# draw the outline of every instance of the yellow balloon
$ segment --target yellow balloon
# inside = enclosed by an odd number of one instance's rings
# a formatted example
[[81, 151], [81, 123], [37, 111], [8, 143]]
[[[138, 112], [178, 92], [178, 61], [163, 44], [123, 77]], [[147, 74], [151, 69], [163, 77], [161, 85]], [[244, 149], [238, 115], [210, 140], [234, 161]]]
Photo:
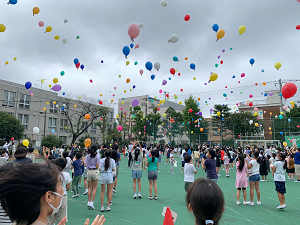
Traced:
[[271, 131], [271, 127], [269, 127], [270, 132]]
[[283, 112], [280, 112], [281, 115], [283, 115]]
[[18, 60], [17, 59], [17, 57], [14, 57], [14, 61]]
[[65, 127], [66, 130], [68, 127]]
[[283, 144], [286, 148], [287, 145], [287, 142], [283, 142]]
[[126, 90], [124, 90], [124, 93], [126, 93]]
[[116, 115], [116, 118], [119, 118], [119, 115]]
[[213, 81], [217, 80], [218, 76], [218, 74], [216, 73], [212, 73], [210, 76], [210, 81]]
[[159, 103], [162, 104], [162, 100], [160, 100]]
[[164, 125], [164, 123], [161, 124]]
[[46, 102], [47, 105], [49, 105], [49, 102]]
[[45, 108], [44, 106], [43, 111], [46, 111], [46, 107]]
[[54, 38], [55, 40], [59, 40], [60, 38], [59, 34], [58, 36], [57, 34]]
[[290, 104], [293, 105], [295, 104], [294, 101], [291, 101]]
[[162, 103], [165, 103], [165, 100], [162, 100]]
[[217, 40], [222, 39], [223, 38], [225, 34], [225, 30], [221, 29], [219, 30], [218, 31], [216, 35], [217, 36]]
[[89, 138], [87, 138], [84, 142], [85, 147], [87, 147], [91, 145], [91, 139]]
[[128, 61], [126, 61], [126, 66], [130, 64], [130, 62]]
[[256, 112], [255, 111], [254, 116], [257, 116], [259, 114]]
[[278, 63], [274, 63], [276, 64], [274, 65], [277, 70], [279, 70], [281, 67], [282, 66], [280, 62], [276, 62]]
[[50, 26], [49, 25], [46, 29], [46, 32], [51, 32], [52, 31], [52, 27]]
[[79, 99], [81, 99], [81, 96], [79, 96]]
[[124, 104], [124, 102], [123, 100], [121, 104]]
[[56, 84], [58, 81], [57, 77], [56, 79], [55, 77], [53, 80], [53, 84], [54, 82]]
[[24, 139], [22, 143], [23, 145], [27, 147], [29, 145], [29, 141], [26, 139]]
[[166, 114], [164, 112], [163, 116], [166, 117]]
[[35, 15], [39, 13], [40, 11], [41, 10], [37, 7], [34, 7], [33, 10], [33, 15]]
[[222, 114], [219, 112], [217, 112], [217, 116], [220, 116]]
[[129, 90], [132, 91], [132, 89]]
[[242, 35], [246, 30], [246, 26], [242, 25], [241, 27], [240, 25], [239, 31], [239, 35]]
[[258, 127], [260, 125], [257, 123], [255, 123], [255, 126]]
[[196, 77], [194, 77], [193, 80], [196, 80]]
[[50, 89], [52, 86], [50, 83], [49, 85]]
[[44, 79], [41, 79], [41, 83], [44, 83]]
[[78, 106], [75, 104], [74, 107], [75, 108]]
[[0, 24], [0, 32], [4, 32], [6, 30], [6, 26], [4, 24]]
[[53, 101], [53, 104], [56, 105], [56, 101]]
[[177, 72], [177, 69], [175, 69], [175, 72]]
[[182, 101], [179, 101], [179, 105], [183, 104], [182, 103]]
[[9, 64], [8, 60], [7, 62], [6, 60], [5, 65]]
[[191, 131], [191, 134], [193, 134], [193, 131]]

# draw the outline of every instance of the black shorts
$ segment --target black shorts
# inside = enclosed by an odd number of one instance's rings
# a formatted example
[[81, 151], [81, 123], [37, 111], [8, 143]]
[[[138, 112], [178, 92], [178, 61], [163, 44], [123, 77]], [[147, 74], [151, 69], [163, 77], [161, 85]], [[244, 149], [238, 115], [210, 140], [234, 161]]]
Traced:
[[224, 160], [221, 160], [221, 164], [224, 164]]
[[283, 181], [275, 181], [275, 190], [280, 193], [282, 194], [286, 193], [285, 182]]
[[246, 190], [246, 188], [237, 188], [237, 190], [242, 190], [240, 189]]
[[288, 173], [295, 173], [295, 168], [291, 169], [288, 169]]
[[182, 167], [184, 167], [185, 163], [185, 161], [182, 161]]
[[231, 158], [229, 163], [233, 163], [233, 158]]

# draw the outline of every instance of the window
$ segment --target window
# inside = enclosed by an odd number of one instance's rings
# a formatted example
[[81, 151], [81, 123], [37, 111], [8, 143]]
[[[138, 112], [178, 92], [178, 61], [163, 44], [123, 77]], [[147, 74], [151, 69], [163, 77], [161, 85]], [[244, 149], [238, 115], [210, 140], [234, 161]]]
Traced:
[[65, 103], [61, 103], [60, 105], [61, 109], [63, 106], [64, 110], [61, 110], [61, 114], [63, 114], [63, 115], [68, 112], [68, 104]]
[[[55, 101], [51, 101], [50, 104], [50, 113], [57, 113], [58, 110], [57, 109], [56, 105], [52, 103]], [[58, 104], [57, 101], [56, 104]]]
[[146, 106], [146, 103], [141, 103], [141, 106]]
[[17, 93], [14, 92], [4, 91], [4, 95], [3, 100], [5, 101], [2, 101], [2, 106], [14, 107], [15, 94]]
[[21, 124], [23, 124], [24, 125], [26, 130], [27, 130], [28, 124], [28, 115], [18, 114], [18, 119], [20, 120]]
[[67, 120], [65, 119], [60, 119], [60, 131], [64, 132], [65, 131], [66, 131], [65, 127], [67, 127]]
[[95, 123], [91, 123], [93, 124], [89, 127], [91, 127], [90, 130], [91, 134], [96, 134], [96, 127], [97, 127]]
[[96, 137], [92, 137], [91, 140], [93, 145], [94, 144], [96, 143]]
[[[82, 126], [83, 129], [87, 128], [88, 125], [88, 123], [87, 122], [83, 122], [82, 125]], [[86, 129], [84, 132], [84, 133], [88, 133], [88, 129]]]
[[67, 137], [65, 136], [60, 136], [59, 138], [61, 139], [62, 143], [63, 144], [67, 144]]
[[108, 121], [113, 121], [113, 112], [109, 112], [108, 115]]
[[213, 136], [220, 136], [221, 135], [219, 131], [215, 130], [213, 130]]
[[55, 118], [49, 118], [48, 125], [48, 131], [52, 131], [52, 130], [56, 131], [56, 129], [57, 119]]
[[22, 109], [29, 109], [30, 99], [31, 101], [31, 96], [29, 95], [24, 94], [20, 94], [20, 99], [19, 108]]

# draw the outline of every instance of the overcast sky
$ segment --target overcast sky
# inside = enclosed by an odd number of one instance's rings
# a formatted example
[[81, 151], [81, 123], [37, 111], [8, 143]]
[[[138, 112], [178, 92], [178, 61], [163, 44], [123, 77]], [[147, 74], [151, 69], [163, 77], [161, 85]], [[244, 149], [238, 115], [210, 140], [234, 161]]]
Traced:
[[[245, 0], [208, 1], [190, 0], [167, 0], [168, 6], [162, 7], [159, 0], [120, 0], [102, 1], [62, 0], [40, 1], [36, 0], [20, 1], [15, 5], [7, 5], [4, 0], [0, 5], [0, 23], [6, 26], [6, 31], [0, 34], [0, 78], [6, 80], [23, 84], [28, 81], [38, 85], [40, 79], [46, 79], [43, 88], [49, 90], [48, 85], [52, 83], [53, 78], [58, 78], [63, 92], [77, 94], [87, 94], [98, 99], [108, 100], [129, 97], [147, 94], [154, 97], [163, 98], [159, 93], [160, 89], [170, 92], [170, 100], [177, 102], [182, 101], [191, 94], [201, 98], [200, 106], [205, 116], [209, 116], [209, 110], [215, 104], [227, 103], [233, 108], [237, 102], [249, 100], [249, 93], [254, 96], [252, 100], [264, 99], [260, 92], [277, 89], [272, 82], [263, 87], [262, 83], [281, 79], [299, 79], [300, 32], [294, 28], [299, 24], [300, 3], [295, 0]], [[140, 34], [133, 43], [141, 45], [139, 49], [133, 49], [126, 60], [122, 52], [122, 47], [131, 43], [127, 30], [131, 23], [143, 24]], [[216, 22], [226, 33], [224, 38], [216, 42], [216, 34], [211, 28]], [[147, 61], [160, 62], [161, 68], [159, 72], [153, 69], [152, 73], [144, 68]], [[212, 71], [219, 74], [218, 80], [205, 86]], [[76, 57], [85, 67], [84, 71], [76, 69], [73, 62]], [[179, 35], [179, 41], [174, 44], [167, 42], [171, 34]], [[242, 35], [238, 37], [238, 28], [244, 24], [248, 30]], [[32, 16], [32, 10], [37, 5], [41, 10], [38, 15]], [[169, 71], [172, 66], [182, 75], [171, 75]], [[282, 62], [282, 68], [278, 71], [273, 67], [276, 62]], [[53, 26], [52, 32], [44, 34], [46, 26]], [[250, 57], [256, 60], [254, 66], [249, 66]], [[196, 71], [189, 68], [190, 63], [196, 63]], [[190, 22], [183, 21], [186, 14], [191, 16]], [[42, 28], [37, 25], [41, 20], [46, 24]], [[173, 56], [177, 56], [181, 62], [173, 62]], [[162, 86], [163, 79], [169, 80], [166, 86]], [[59, 35], [61, 40], [54, 40], [54, 35]], [[157, 75], [153, 81], [149, 78], [153, 74]], [[140, 68], [144, 70], [143, 77], [139, 73]], [[59, 76], [62, 70], [66, 73], [63, 77]], [[224, 92], [228, 95], [228, 100], [222, 96]], [[62, 43], [63, 38], [67, 38], [67, 44]], [[240, 73], [246, 73], [245, 77], [241, 79]], [[130, 84], [125, 83], [127, 78], [131, 79]], [[68, 19], [68, 23], [64, 24], [64, 19]], [[180, 97], [174, 100], [174, 94]], [[127, 59], [131, 65], [126, 66]], [[133, 85], [137, 87], [131, 92]], [[220, 60], [225, 62], [220, 66]], [[4, 61], [10, 61], [7, 66]], [[19, 58], [14, 62], [13, 57]], [[208, 100], [208, 107], [204, 102]], [[77, 41], [76, 36], [81, 36]], [[133, 65], [136, 60], [138, 65]], [[217, 62], [219, 67], [215, 68]], [[255, 83], [259, 84], [256, 88]]]

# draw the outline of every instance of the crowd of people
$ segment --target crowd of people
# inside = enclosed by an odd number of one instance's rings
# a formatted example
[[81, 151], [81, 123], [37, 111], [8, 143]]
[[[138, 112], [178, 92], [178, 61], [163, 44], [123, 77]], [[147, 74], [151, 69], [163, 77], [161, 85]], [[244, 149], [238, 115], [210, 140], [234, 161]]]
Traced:
[[[0, 224], [17, 224], [52, 225], [56, 222], [61, 225], [67, 221], [67, 214], [68, 206], [67, 195], [68, 191], [74, 192], [72, 198], [76, 198], [80, 196], [81, 181], [83, 180], [84, 190], [83, 195], [87, 195], [87, 210], [95, 210], [94, 203], [98, 184], [101, 184], [101, 212], [110, 211], [113, 203], [113, 194], [117, 192], [117, 180], [119, 173], [119, 164], [121, 160], [121, 153], [125, 154], [123, 159], [128, 159], [128, 167], [132, 169], [133, 189], [133, 199], [141, 199], [141, 179], [144, 173], [148, 168], [149, 193], [148, 200], [158, 200], [158, 191], [157, 182], [159, 171], [159, 166], [162, 162], [162, 156], [166, 156], [166, 164], [170, 164], [169, 174], [174, 175], [173, 168], [177, 166], [176, 158], [180, 158], [182, 170], [184, 174], [184, 188], [186, 192], [186, 202], [188, 210], [194, 214], [197, 225], [204, 224], [218, 224], [225, 209], [225, 203], [223, 194], [217, 183], [221, 169], [225, 170], [227, 179], [230, 175], [230, 170], [236, 169], [235, 186], [237, 190], [237, 205], [241, 205], [240, 196], [242, 191], [244, 205], [254, 206], [254, 189], [257, 197], [256, 205], [261, 205], [259, 183], [266, 182], [270, 173], [274, 182], [280, 205], [276, 208], [281, 209], [285, 208], [286, 178], [300, 182], [300, 149], [287, 147], [283, 149], [274, 147], [258, 148], [251, 146], [244, 148], [221, 147], [215, 146], [211, 148], [205, 145], [200, 145], [195, 150], [188, 146], [179, 146], [173, 147], [165, 145], [157, 145], [149, 146], [143, 145], [137, 140], [130, 143], [128, 147], [120, 148], [118, 144], [100, 146], [95, 144], [85, 148], [75, 145], [65, 149], [57, 147], [51, 148], [43, 147], [42, 152], [45, 159], [43, 163], [34, 163], [35, 155], [32, 148], [19, 148], [14, 151], [14, 160], [9, 163], [7, 148], [0, 149], [0, 198], [1, 202], [0, 213]], [[206, 171], [207, 179], [195, 179], [195, 174], [202, 169]], [[104, 224], [105, 218], [97, 216], [92, 225]], [[247, 192], [248, 182], [250, 187], [250, 200], [247, 202]], [[104, 204], [105, 192], [107, 196], [107, 205]], [[201, 201], [205, 198], [211, 201]], [[89, 223], [88, 219], [85, 224]]]

